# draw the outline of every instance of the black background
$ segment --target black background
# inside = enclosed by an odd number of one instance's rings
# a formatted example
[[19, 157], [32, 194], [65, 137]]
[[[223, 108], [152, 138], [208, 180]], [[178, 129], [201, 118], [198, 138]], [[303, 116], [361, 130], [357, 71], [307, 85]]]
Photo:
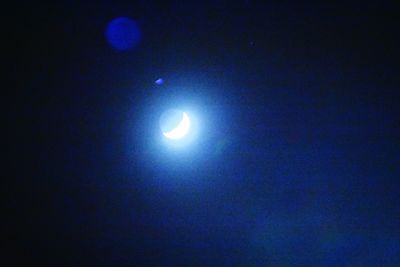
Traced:
[[[244, 1], [221, 1], [168, 1], [161, 3], [146, 1], [58, 1], [54, 3], [15, 3], [13, 7], [5, 7], [3, 40], [12, 46], [4, 51], [12, 83], [6, 88], [11, 100], [5, 102], [6, 123], [6, 171], [3, 180], [7, 193], [6, 226], [10, 265], [133, 266], [392, 266], [400, 264], [399, 190], [400, 164], [398, 89], [399, 80], [398, 23], [395, 6], [381, 2], [375, 4], [346, 2], [346, 4]], [[204, 124], [196, 144], [174, 152], [159, 143], [158, 117], [165, 108], [176, 103], [194, 105]], [[141, 28], [142, 38], [139, 46], [126, 52], [113, 51], [103, 33], [111, 19], [121, 16], [133, 18]], [[161, 77], [166, 81], [162, 86], [155, 86], [154, 81]]]

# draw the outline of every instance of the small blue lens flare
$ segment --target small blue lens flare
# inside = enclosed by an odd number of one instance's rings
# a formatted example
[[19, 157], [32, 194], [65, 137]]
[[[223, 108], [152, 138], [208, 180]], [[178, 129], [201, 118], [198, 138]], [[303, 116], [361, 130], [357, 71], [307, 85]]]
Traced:
[[119, 51], [125, 51], [134, 48], [139, 44], [141, 37], [141, 32], [139, 27], [135, 21], [129, 18], [125, 17], [118, 17], [120, 18], [113, 19], [108, 25], [105, 33], [107, 40], [111, 46], [115, 49]]
[[160, 78], [156, 80], [155, 83], [157, 85], [162, 85], [164, 82], [165, 81], [161, 78]]

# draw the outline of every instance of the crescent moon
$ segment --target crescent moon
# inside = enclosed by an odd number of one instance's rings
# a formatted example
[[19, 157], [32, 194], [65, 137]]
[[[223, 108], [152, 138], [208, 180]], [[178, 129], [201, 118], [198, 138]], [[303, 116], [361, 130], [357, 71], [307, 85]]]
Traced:
[[188, 132], [190, 128], [190, 120], [188, 115], [184, 112], [183, 113], [183, 117], [179, 124], [178, 123], [177, 127], [172, 130], [168, 132], [163, 132], [163, 134], [166, 138], [177, 140], [175, 139], [180, 139], [185, 136]]

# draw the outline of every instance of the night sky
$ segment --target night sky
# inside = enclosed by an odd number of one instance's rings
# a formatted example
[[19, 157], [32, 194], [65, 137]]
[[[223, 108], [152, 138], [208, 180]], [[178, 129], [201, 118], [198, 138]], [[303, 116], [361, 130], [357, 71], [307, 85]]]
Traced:
[[[5, 226], [8, 266], [400, 266], [400, 178], [399, 33], [398, 9], [381, 1], [374, 4], [348, 1], [344, 4], [253, 1], [104, 1], [54, 1], [50, 3], [15, 3], [13, 7], [3, 7], [6, 21], [2, 39], [11, 45], [11, 50], [2, 49], [12, 59], [5, 67], [11, 72], [10, 101], [6, 101], [6, 165], [11, 171], [4, 172], [3, 183], [7, 199]], [[198, 122], [197, 134], [191, 142], [175, 147], [165, 144], [159, 126], [159, 118], [165, 110], [176, 107], [190, 109]], [[110, 31], [111, 22], [118, 17], [129, 21], [122, 30], [127, 32]]]

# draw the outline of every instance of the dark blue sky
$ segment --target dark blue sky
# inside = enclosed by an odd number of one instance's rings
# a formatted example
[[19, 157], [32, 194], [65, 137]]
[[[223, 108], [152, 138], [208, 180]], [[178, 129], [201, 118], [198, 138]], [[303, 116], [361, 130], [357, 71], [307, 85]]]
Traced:
[[[8, 104], [10, 142], [5, 147], [13, 169], [10, 181], [6, 180], [9, 202], [6, 230], [10, 237], [9, 246], [14, 264], [92, 266], [396, 266], [400, 264], [400, 208], [399, 204], [400, 151], [398, 42], [395, 36], [399, 26], [394, 7], [388, 4], [336, 4], [260, 3], [256, 1], [172, 1], [161, 3], [149, 1], [99, 1], [95, 3], [76, 1], [15, 6], [8, 14], [7, 34], [12, 42], [11, 78], [17, 86], [11, 95], [18, 101]], [[173, 150], [160, 142], [159, 117], [165, 110], [178, 106], [193, 109], [200, 120], [199, 133], [190, 145]], [[117, 17], [126, 17], [135, 21], [140, 33], [140, 42], [127, 51], [116, 51], [107, 41], [107, 25]], [[162, 85], [153, 84], [159, 77], [165, 81]]]

